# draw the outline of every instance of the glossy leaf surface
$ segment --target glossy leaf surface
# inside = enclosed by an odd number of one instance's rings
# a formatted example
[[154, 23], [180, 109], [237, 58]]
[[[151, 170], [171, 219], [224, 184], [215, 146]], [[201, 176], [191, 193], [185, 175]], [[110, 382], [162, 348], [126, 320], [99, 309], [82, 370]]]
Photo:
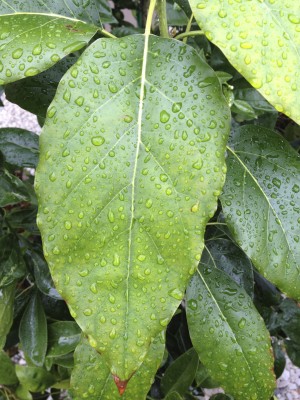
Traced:
[[199, 357], [194, 348], [191, 348], [186, 352], [176, 359], [168, 368], [164, 374], [161, 380], [161, 388], [165, 396], [170, 395], [170, 399], [172, 393], [176, 392], [182, 396], [187, 390], [192, 383], [195, 377], [199, 361]]
[[300, 38], [300, 2], [292, 0], [271, 0], [265, 1], [255, 0], [249, 1], [243, 0], [238, 2], [214, 0], [189, 0], [194, 15], [198, 23], [210, 40], [221, 49], [230, 62], [278, 111], [283, 112], [298, 123], [300, 122], [300, 115], [299, 108], [295, 106], [299, 97], [300, 83], [300, 58], [299, 54]]
[[49, 335], [48, 341], [49, 345], [47, 357], [55, 357], [63, 355], [73, 351], [76, 347], [80, 339], [81, 334], [81, 330], [75, 322], [71, 321], [59, 321], [51, 324], [48, 331]]
[[211, 377], [219, 383], [228, 393], [233, 395], [236, 400], [252, 399], [269, 400], [275, 387], [275, 380], [272, 369], [273, 363], [269, 334], [263, 321], [246, 292], [241, 288], [223, 272], [215, 268], [204, 268], [200, 266], [189, 284], [187, 291], [187, 316], [190, 334], [194, 347], [197, 351], [200, 359], [207, 369]]
[[300, 249], [299, 245], [300, 235], [300, 157], [280, 135], [266, 128], [250, 126], [245, 126], [239, 129], [232, 139], [228, 148], [228, 156], [227, 160], [228, 170], [224, 191], [221, 200], [226, 220], [236, 240], [260, 272], [283, 292], [296, 299], [300, 299], [300, 280], [299, 271]]
[[[13, 385], [18, 383], [18, 379], [15, 372], [15, 367], [13, 363], [8, 355], [2, 351], [0, 353], [0, 384], [3, 385]], [[1, 325], [3, 320], [1, 318]]]
[[0, 0], [0, 14], [27, 13], [52, 14], [58, 14], [56, 15], [84, 21], [89, 24], [99, 26], [100, 22], [99, 18], [99, 14], [102, 8], [102, 0], [65, 0], [61, 1], [55, 0]]
[[9, 164], [14, 166], [23, 167], [36, 167], [38, 159], [38, 135], [32, 132], [23, 129], [15, 128], [2, 128], [0, 131], [0, 146], [1, 152], [4, 156], [4, 161]]
[[30, 197], [28, 190], [25, 184], [20, 179], [15, 176], [11, 174], [6, 170], [0, 170], [0, 207], [4, 207], [4, 206], [16, 204], [24, 201], [28, 201]]
[[43, 237], [45, 254], [56, 285], [68, 304], [75, 319], [90, 339], [90, 344], [103, 354], [113, 373], [123, 380], [128, 379], [143, 361], [152, 339], [165, 328], [183, 297], [185, 288], [200, 259], [205, 224], [215, 211], [217, 198], [224, 181], [224, 153], [229, 121], [228, 110], [215, 74], [193, 49], [176, 41], [149, 36], [149, 43], [140, 34], [117, 40], [101, 39], [92, 44], [61, 81], [55, 98], [48, 111], [48, 116], [40, 140], [41, 155], [36, 177], [36, 189], [39, 200], [38, 223]]
[[[11, 327], [13, 320], [14, 303], [15, 291], [15, 283], [10, 284], [10, 285], [0, 288], [0, 322], [1, 320], [0, 327], [0, 351], [4, 347], [6, 340], [7, 335]], [[0, 384], [7, 384], [4, 382], [0, 381]], [[0, 376], [3, 376], [1, 371]], [[0, 364], [3, 362], [1, 360]]]
[[231, 241], [223, 238], [213, 238], [207, 242], [201, 258], [201, 264], [205, 267], [215, 267], [227, 273], [237, 284], [245, 289], [249, 296], [253, 296], [253, 288], [254, 282], [252, 266], [250, 261], [243, 251], [235, 244]]
[[[74, 400], [80, 400], [86, 398], [90, 400], [116, 400], [120, 399], [120, 395], [114, 381], [109, 369], [105, 362], [103, 357], [92, 348], [84, 338], [77, 347], [74, 355], [75, 361], [75, 367], [72, 374], [71, 381], [72, 392]], [[164, 344], [163, 335], [160, 335], [151, 345], [149, 350], [141, 366], [136, 372], [130, 380], [122, 397], [125, 400], [145, 400], [157, 370], [161, 362], [165, 348]], [[82, 370], [82, 365], [86, 366]]]
[[24, 312], [20, 323], [19, 334], [20, 339], [22, 346], [23, 351], [32, 363], [38, 366], [42, 366], [44, 362], [47, 346], [47, 327], [46, 318], [43, 307], [38, 294], [34, 294], [31, 298]]
[[42, 14], [13, 14], [0, 16], [0, 84], [6, 84], [27, 77], [31, 77], [49, 68], [56, 63], [62, 58], [71, 53], [84, 47], [95, 34], [98, 28], [80, 21], [64, 18], [59, 16]]
[[25, 275], [26, 271], [26, 267], [21, 253], [18, 244], [16, 236], [12, 234], [1, 236], [0, 241], [0, 287], [4, 287], [11, 284], [15, 281], [21, 278]]

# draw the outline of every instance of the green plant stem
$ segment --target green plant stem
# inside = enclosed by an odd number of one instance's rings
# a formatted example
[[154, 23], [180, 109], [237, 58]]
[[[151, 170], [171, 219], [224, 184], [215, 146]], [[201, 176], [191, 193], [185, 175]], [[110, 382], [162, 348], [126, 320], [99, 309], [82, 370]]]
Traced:
[[157, 9], [159, 20], [159, 28], [161, 37], [169, 38], [168, 24], [167, 21], [166, 4], [166, 0], [158, 0], [157, 5]]
[[104, 36], [109, 38], [113, 38], [116, 39], [117, 37], [104, 29], [100, 29], [100, 33]]
[[151, 28], [153, 17], [154, 12], [156, 4], [156, 0], [150, 0], [150, 4], [149, 7], [148, 12], [145, 29], [145, 35], [150, 35], [151, 31]]
[[[192, 23], [194, 17], [193, 13], [192, 13], [187, 25], [185, 33], [186, 33], [190, 32]], [[187, 37], [183, 38], [183, 43], [185, 43], [186, 45], [188, 37], [186, 36]]]
[[180, 34], [175, 37], [175, 39], [182, 39], [186, 37], [200, 36], [205, 34], [203, 33], [205, 32], [198, 30], [200, 31], [195, 31], [185, 32]]

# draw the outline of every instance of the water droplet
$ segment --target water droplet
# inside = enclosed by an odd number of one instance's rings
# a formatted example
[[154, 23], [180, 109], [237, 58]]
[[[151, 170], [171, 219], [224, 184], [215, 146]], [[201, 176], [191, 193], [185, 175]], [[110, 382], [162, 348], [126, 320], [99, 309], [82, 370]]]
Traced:
[[198, 161], [192, 164], [192, 167], [195, 169], [200, 170], [202, 168], [203, 164], [202, 160], [198, 160]]
[[180, 102], [176, 102], [178, 103], [174, 103], [172, 106], [172, 110], [175, 114], [176, 113], [180, 111], [182, 107], [182, 103]]
[[153, 203], [151, 199], [147, 199], [146, 202], [146, 204], [145, 204], [147, 208], [151, 208]]
[[288, 17], [289, 21], [293, 23], [294, 24], [299, 24], [300, 22], [300, 18], [297, 16], [293, 14], [289, 14]]
[[188, 306], [191, 308], [189, 309], [196, 310], [198, 307], [198, 305], [196, 300], [194, 299], [192, 299], [188, 301]]
[[18, 59], [21, 58], [22, 54], [23, 56], [23, 49], [19, 48], [15, 50], [14, 50], [12, 54], [12, 56], [14, 59]]
[[115, 253], [114, 255], [113, 264], [115, 266], [119, 266], [120, 264], [120, 259], [119, 255]]
[[85, 316], [89, 316], [92, 315], [92, 310], [90, 308], [86, 308], [83, 312], [83, 313]]
[[173, 289], [168, 292], [169, 295], [177, 300], [182, 300], [182, 299], [184, 295], [184, 294], [180, 289], [176, 288]]
[[245, 318], [241, 318], [241, 319], [238, 323], [239, 328], [242, 329], [244, 328], [246, 323], [246, 319]]
[[160, 116], [160, 120], [163, 124], [164, 123], [168, 122], [170, 118], [170, 114], [167, 111], [163, 110], [164, 111], [161, 111]]
[[117, 86], [113, 83], [109, 83], [108, 86], [109, 89], [111, 93], [117, 93], [118, 91], [118, 90]]
[[105, 139], [101, 136], [94, 136], [96, 137], [92, 137], [91, 141], [93, 145], [98, 146], [104, 145], [102, 144], [105, 143]]
[[28, 68], [25, 72], [24, 75], [27, 77], [33, 76], [39, 74], [40, 72], [37, 68], [31, 67], [32, 68]]
[[70, 230], [72, 228], [72, 224], [71, 221], [65, 221], [64, 225], [67, 230]]
[[75, 102], [78, 106], [82, 106], [84, 103], [84, 97], [83, 96], [79, 96], [75, 101]]
[[137, 257], [139, 261], [143, 262], [146, 258], [147, 257], [143, 254], [141, 254]]
[[110, 294], [109, 297], [109, 302], [112, 304], [116, 303], [115, 302], [115, 297], [114, 296]]
[[109, 336], [112, 340], [113, 339], [116, 337], [116, 330], [114, 327], [109, 334]]
[[159, 322], [162, 327], [166, 327], [168, 325], [169, 319], [167, 318], [163, 318], [165, 319], [161, 319]]

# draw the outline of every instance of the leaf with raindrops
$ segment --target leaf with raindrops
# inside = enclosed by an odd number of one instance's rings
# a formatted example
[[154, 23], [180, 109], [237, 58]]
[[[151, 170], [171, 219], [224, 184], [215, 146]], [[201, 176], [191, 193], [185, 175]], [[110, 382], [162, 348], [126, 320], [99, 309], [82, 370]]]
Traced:
[[187, 319], [192, 342], [194, 347], [198, 353], [201, 361], [207, 369], [211, 377], [221, 385], [227, 393], [233, 395], [235, 400], [255, 399], [264, 400], [269, 400], [275, 388], [275, 377], [273, 373], [273, 359], [269, 334], [260, 315], [244, 289], [237, 285], [226, 273], [215, 268], [208, 268], [200, 265], [198, 270], [189, 283], [186, 296], [187, 304]]
[[96, 33], [99, 28], [94, 25], [89, 25], [84, 22], [56, 15], [16, 13], [17, 14], [0, 15], [0, 85], [6, 84], [27, 77], [33, 76], [49, 68], [67, 55], [84, 47]]
[[300, 157], [280, 135], [266, 128], [248, 125], [242, 127], [235, 132], [229, 144], [227, 162], [228, 169], [226, 181], [221, 199], [226, 220], [238, 244], [246, 253], [260, 273], [287, 295], [296, 299], [300, 300], [300, 276], [299, 272], [300, 249], [299, 245], [300, 237]]
[[209, 40], [219, 47], [234, 67], [280, 112], [284, 113], [300, 124], [300, 112], [299, 107], [295, 107], [298, 101], [300, 92], [300, 58], [299, 54], [300, 38], [300, 1], [283, 0], [272, 0], [264, 1], [258, 0], [246, 1], [194, 0], [189, 0], [195, 18]]
[[73, 316], [89, 339], [89, 344], [102, 354], [112, 373], [121, 381], [128, 380], [143, 362], [152, 341], [167, 325], [183, 297], [188, 281], [195, 271], [201, 255], [205, 225], [215, 212], [218, 197], [224, 182], [225, 168], [224, 154], [230, 123], [229, 110], [214, 72], [192, 48], [175, 40], [158, 38], [154, 36], [133, 35], [120, 39], [99, 39], [88, 48], [61, 80], [55, 97], [48, 110], [46, 122], [40, 138], [40, 160], [36, 176], [36, 188], [39, 204], [38, 224], [43, 238], [45, 255], [58, 290], [67, 302]]
[[[104, 400], [119, 400], [120, 396], [110, 371], [105, 362], [103, 357], [92, 348], [86, 339], [82, 338], [74, 353], [75, 366], [71, 378], [72, 395], [74, 400], [81, 400], [87, 398], [90, 400], [99, 400], [99, 396]], [[159, 367], [163, 357], [165, 347], [164, 340], [164, 335], [160, 335], [152, 343], [142, 365], [134, 375], [127, 385], [126, 390], [122, 394], [122, 400], [145, 400], [148, 392], [153, 381], [156, 372]], [[86, 367], [82, 369], [83, 364]]]

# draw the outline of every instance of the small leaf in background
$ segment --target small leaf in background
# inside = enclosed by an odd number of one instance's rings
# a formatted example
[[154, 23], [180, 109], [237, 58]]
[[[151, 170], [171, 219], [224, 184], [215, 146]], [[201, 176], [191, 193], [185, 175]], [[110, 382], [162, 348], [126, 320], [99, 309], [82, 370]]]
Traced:
[[[224, 151], [229, 127], [229, 109], [222, 95], [218, 78], [209, 66], [192, 48], [177, 41], [150, 36], [148, 43], [143, 35], [134, 35], [119, 39], [99, 39], [92, 44], [64, 76], [58, 87], [56, 95], [48, 110], [47, 117], [40, 139], [41, 154], [35, 182], [39, 200], [39, 227], [43, 236], [45, 256], [58, 291], [67, 302], [72, 314], [94, 347], [103, 355], [113, 374], [127, 381], [138, 368], [147, 352], [152, 339], [165, 328], [183, 298], [186, 285], [198, 264], [202, 250], [205, 225], [215, 212], [218, 197], [225, 179]], [[175, 85], [169, 69], [178, 71]]]
[[49, 268], [44, 258], [43, 254], [37, 251], [31, 250], [33, 251], [28, 251], [27, 256], [31, 259], [33, 266], [34, 272], [35, 282], [39, 290], [46, 295], [58, 300], [62, 300], [61, 296], [60, 296], [55, 287], [51, 276], [49, 270]]
[[165, 396], [170, 395], [174, 392], [176, 392], [181, 395], [185, 395], [184, 394], [192, 383], [195, 377], [198, 366], [199, 358], [194, 348], [191, 348], [186, 352], [176, 359], [168, 368], [164, 374], [161, 380], [161, 388]]
[[25, 275], [26, 271], [26, 266], [20, 250], [18, 241], [15, 235], [11, 234], [0, 237], [0, 288], [11, 284]]
[[44, 369], [40, 367], [25, 366], [21, 365], [16, 365], [16, 374], [19, 380], [22, 387], [29, 391], [34, 392], [39, 392], [43, 391], [48, 388], [56, 382], [56, 378], [50, 373]]
[[220, 238], [213, 238], [206, 242], [206, 246], [202, 254], [201, 261], [201, 265], [208, 267], [215, 267], [225, 272], [240, 286], [244, 288], [251, 298], [253, 295], [253, 288], [254, 282], [252, 265], [250, 261], [243, 251], [238, 246], [228, 239]]
[[10, 166], [23, 168], [24, 167], [31, 167], [35, 168], [37, 164], [38, 160], [39, 153], [38, 148], [39, 146], [38, 141], [39, 143], [38, 135], [32, 132], [23, 129], [15, 128], [0, 128], [0, 145], [1, 151], [4, 157], [4, 161]]
[[[0, 351], [0, 385], [14, 385], [18, 383], [18, 379], [16, 375], [14, 362], [13, 363], [8, 355], [2, 351]], [[1, 325], [3, 320], [2, 320], [0, 315]]]
[[39, 231], [36, 224], [37, 206], [31, 203], [22, 203], [15, 206], [9, 210], [6, 214], [5, 219], [10, 228], [14, 230], [19, 232], [25, 230], [29, 232], [33, 235], [39, 235]]
[[38, 294], [36, 292], [32, 296], [24, 312], [20, 323], [19, 334], [21, 345], [26, 357], [34, 364], [37, 366], [42, 366], [44, 362], [47, 348], [47, 325], [46, 318], [43, 307]]
[[45, 118], [47, 109], [54, 97], [58, 84], [62, 77], [72, 65], [76, 62], [77, 58], [73, 56], [67, 56], [45, 71], [37, 75], [16, 81], [5, 86], [5, 94], [7, 99], [11, 102], [15, 103], [24, 109], [40, 117]]
[[215, 268], [204, 268], [200, 266], [189, 284], [186, 295], [187, 303], [187, 318], [192, 342], [199, 355], [201, 361], [207, 369], [211, 377], [215, 380], [230, 394], [234, 396], [235, 400], [253, 399], [268, 400], [272, 394], [275, 386], [275, 378], [272, 371], [273, 367], [273, 361], [269, 334], [260, 315], [259, 315], [247, 293], [232, 280], [227, 274]]
[[286, 364], [286, 360], [285, 353], [277, 340], [274, 340], [272, 343], [273, 352], [275, 361], [274, 362], [274, 372], [277, 380], [280, 376], [281, 376], [285, 368]]
[[300, 347], [299, 342], [295, 342], [287, 339], [284, 341], [285, 345], [287, 354], [294, 365], [300, 368]]
[[279, 307], [280, 312], [279, 315], [281, 323], [281, 328], [288, 337], [292, 340], [296, 342], [300, 343], [300, 309], [299, 304], [290, 299], [284, 299], [281, 303]]
[[165, 400], [183, 400], [183, 399], [179, 393], [177, 392], [170, 392], [172, 393], [168, 393], [168, 394], [165, 398]]
[[30, 392], [27, 389], [27, 388], [21, 385], [19, 385], [16, 390], [16, 392], [15, 392], [18, 399], [19, 400], [32, 400], [32, 396]]
[[[120, 395], [109, 369], [104, 360], [104, 358], [91, 347], [86, 339], [82, 338], [81, 342], [77, 347], [74, 354], [75, 362], [75, 367], [72, 373], [71, 382], [71, 390], [74, 400], [81, 400], [84, 398], [91, 400], [99, 400], [99, 394], [100, 392], [103, 400], [116, 400], [120, 399]], [[122, 394], [122, 399], [127, 400], [145, 400], [148, 392], [153, 381], [156, 372], [161, 362], [164, 352], [165, 347], [162, 333], [152, 343], [148, 352], [140, 368], [136, 371], [126, 387], [126, 391]], [[83, 364], [86, 367], [82, 368]]]
[[[195, 381], [197, 386], [202, 386], [202, 384], [209, 376], [209, 374], [207, 370], [203, 364], [198, 359], [198, 365], [197, 370], [195, 376]], [[204, 386], [202, 387], [207, 387], [205, 386]]]
[[28, 14], [20, 14], [0, 15], [0, 55], [2, 60], [5, 54], [4, 62], [0, 61], [0, 84], [6, 84], [26, 77], [30, 77], [36, 75], [49, 68], [67, 55], [84, 47], [95, 34], [99, 28], [80, 21], [67, 19], [60, 16], [41, 14]]
[[[14, 282], [9, 285], [0, 288], [0, 351], [4, 347], [6, 340], [7, 335], [11, 327], [13, 321], [14, 307], [15, 288], [16, 284]], [[6, 384], [2, 383], [0, 379], [0, 384]], [[1, 370], [0, 372], [0, 378], [1, 376]], [[1, 361], [0, 364], [1, 366]]]
[[188, 18], [185, 13], [176, 2], [171, 2], [167, 1], [166, 4], [166, 8], [168, 19], [168, 25], [175, 26], [183, 26], [187, 24], [188, 22]]
[[300, 59], [298, 49], [300, 44], [299, 15], [299, 3], [286, 0], [261, 1], [257, 0], [238, 2], [222, 2], [218, 0], [189, 0], [195, 18], [209, 40], [219, 47], [234, 67], [280, 112], [284, 113], [299, 123], [300, 119], [299, 108], [295, 106], [299, 97], [300, 83]]
[[216, 394], [210, 397], [210, 400], [234, 400], [234, 398], [232, 396], [221, 393], [217, 393], [219, 394]]
[[30, 194], [28, 193], [28, 189], [24, 182], [23, 182], [18, 178], [5, 170], [0, 170], [0, 207], [4, 207], [10, 205], [16, 204], [21, 202], [25, 202], [30, 200]]
[[227, 162], [228, 170], [223, 193], [220, 198], [226, 220], [237, 242], [263, 276], [269, 280], [290, 297], [300, 300], [300, 279], [299, 270], [300, 248], [299, 244], [300, 240], [300, 157], [280, 135], [268, 129], [262, 127], [246, 125], [236, 130], [229, 144]]
[[70, 321], [58, 321], [60, 322], [55, 322], [49, 325], [48, 330], [48, 346], [47, 357], [55, 357], [68, 354], [74, 350], [78, 344], [81, 336], [81, 330], [78, 325], [74, 322]]

